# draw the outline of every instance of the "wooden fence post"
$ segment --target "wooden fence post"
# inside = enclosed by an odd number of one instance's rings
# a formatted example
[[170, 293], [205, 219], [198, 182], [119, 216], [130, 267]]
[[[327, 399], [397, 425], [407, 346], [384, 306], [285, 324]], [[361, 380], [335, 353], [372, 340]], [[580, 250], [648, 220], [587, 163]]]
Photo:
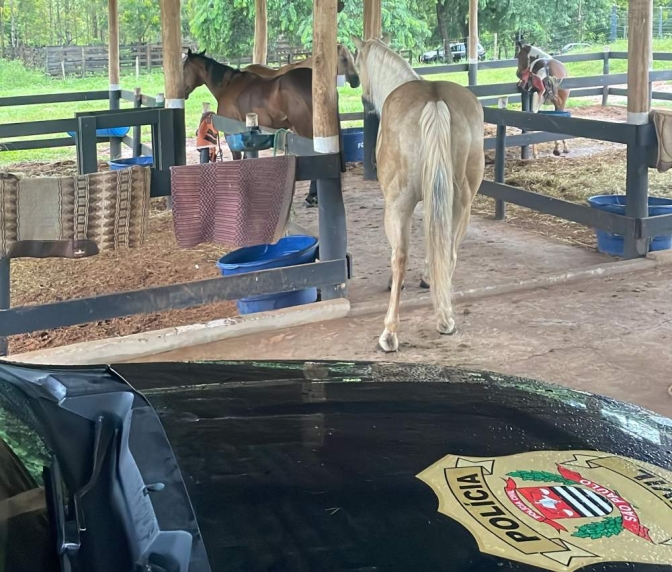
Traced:
[[[6, 258], [0, 257], [0, 310], [9, 309], [11, 300], [10, 293], [10, 259]], [[8, 353], [8, 339], [4, 337], [0, 337], [0, 356], [6, 356]]]
[[[609, 75], [610, 71], [610, 47], [606, 47], [603, 53], [603, 75]], [[607, 106], [608, 104], [609, 91], [610, 87], [608, 84], [603, 87], [602, 106]]]
[[[479, 61], [478, 46], [478, 0], [470, 0], [469, 5], [469, 26], [468, 51], [467, 55], [468, 59], [468, 85], [473, 86], [477, 85], [478, 62]], [[445, 58], [449, 54], [444, 54]]]
[[[337, 66], [337, 0], [314, 0], [313, 55], [313, 66], [312, 89], [314, 112], [313, 116], [314, 150], [318, 153], [336, 153], [340, 152], [338, 101], [336, 84]], [[321, 261], [347, 259], [347, 228], [341, 184], [340, 172], [338, 178], [322, 179], [317, 180], [320, 251], [319, 256]], [[347, 288], [345, 284], [321, 290], [322, 299], [327, 300], [347, 296]]]
[[[636, 125], [645, 125], [649, 123], [650, 101], [650, 69], [652, 61], [652, 46], [653, 2], [649, 0], [629, 0], [628, 10], [628, 123]], [[638, 219], [648, 217], [648, 164], [647, 149], [636, 142], [628, 143], [627, 153], [626, 200], [626, 216]], [[634, 235], [625, 236], [624, 254], [627, 259], [644, 256], [648, 253], [649, 239], [637, 239]]]
[[[374, 107], [367, 102], [363, 100], [364, 116], [364, 132], [363, 136], [364, 152], [364, 159], [363, 164], [365, 180], [377, 180], [377, 170], [375, 164], [375, 157], [377, 137], [379, 126], [379, 118]], [[379, 38], [382, 34], [382, 9], [381, 0], [364, 0], [364, 40]]]

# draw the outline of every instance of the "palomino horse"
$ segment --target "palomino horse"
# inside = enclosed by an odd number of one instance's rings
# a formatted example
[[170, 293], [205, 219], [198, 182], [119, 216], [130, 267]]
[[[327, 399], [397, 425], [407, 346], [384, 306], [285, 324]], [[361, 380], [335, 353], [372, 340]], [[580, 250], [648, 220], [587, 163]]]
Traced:
[[[518, 60], [517, 77], [519, 77], [521, 89], [532, 92], [532, 112], [537, 113], [541, 105], [553, 104], [556, 111], [564, 111], [570, 91], [566, 89], [558, 89], [561, 81], [569, 76], [564, 64], [534, 46], [517, 41], [515, 56]], [[560, 156], [559, 142], [555, 140], [554, 155]], [[569, 152], [566, 140], [563, 140], [563, 153]], [[533, 157], [537, 158], [536, 148], [533, 144]]]
[[484, 168], [484, 116], [481, 104], [469, 90], [452, 82], [422, 80], [408, 63], [379, 40], [366, 41], [353, 37], [358, 50], [356, 62], [362, 83], [363, 97], [371, 103], [381, 119], [376, 148], [377, 171], [385, 201], [385, 228], [392, 250], [392, 282], [390, 302], [379, 344], [385, 352], [398, 350], [399, 301], [406, 268], [412, 215], [418, 202], [423, 201], [427, 258], [426, 262], [438, 331], [443, 334], [455, 333], [452, 303], [451, 282], [456, 263], [457, 249], [466, 232], [470, 216], [470, 206], [483, 178]]
[[[353, 56], [346, 46], [338, 43], [337, 66], [337, 74], [345, 77], [352, 88], [357, 88], [361, 84], [355, 66]], [[312, 56], [304, 60], [286, 65], [278, 69], [271, 68], [258, 64], [253, 64], [243, 68], [243, 71], [248, 71], [267, 78], [276, 77], [296, 68], [312, 68]]]
[[247, 113], [257, 113], [260, 125], [278, 129], [291, 129], [302, 137], [312, 138], [313, 133], [312, 94], [312, 70], [304, 68], [292, 70], [281, 76], [267, 79], [250, 72], [241, 71], [220, 63], [206, 56], [204, 51], [200, 53], [193, 53], [189, 49], [183, 63], [183, 73], [184, 89], [186, 98], [199, 86], [206, 85], [218, 102], [217, 114], [244, 122]]

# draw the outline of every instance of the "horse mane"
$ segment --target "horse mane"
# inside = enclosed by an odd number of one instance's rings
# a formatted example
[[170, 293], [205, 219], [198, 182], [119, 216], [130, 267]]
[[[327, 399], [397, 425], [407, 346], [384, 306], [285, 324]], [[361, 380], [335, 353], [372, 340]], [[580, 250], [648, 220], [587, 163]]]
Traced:
[[368, 53], [366, 61], [366, 67], [369, 80], [369, 88], [372, 99], [372, 103], [379, 115], [381, 111], [386, 98], [392, 91], [401, 85], [410, 81], [419, 80], [420, 76], [414, 71], [409, 63], [401, 56], [387, 47], [384, 43], [376, 39], [368, 42]]
[[198, 60], [203, 62], [206, 73], [211, 77], [215, 85], [221, 83], [228, 71], [233, 75], [244, 73], [242, 71], [227, 65], [219, 62], [213, 58], [207, 56], [203, 53], [192, 53], [188, 55], [187, 59]]
[[530, 48], [528, 54], [528, 58], [532, 57], [544, 59], [553, 59], [552, 56], [548, 54], [542, 50], [530, 44]]

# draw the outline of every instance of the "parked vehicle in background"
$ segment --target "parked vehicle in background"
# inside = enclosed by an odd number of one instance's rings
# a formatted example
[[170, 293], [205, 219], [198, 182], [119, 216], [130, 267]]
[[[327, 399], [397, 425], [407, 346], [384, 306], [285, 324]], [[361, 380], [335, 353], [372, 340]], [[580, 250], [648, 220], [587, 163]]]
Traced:
[[[433, 63], [440, 62], [445, 63], [447, 59], [445, 56], [445, 51], [443, 47], [439, 47], [437, 48], [426, 52], [419, 56], [419, 63]], [[451, 58], [452, 62], [456, 63], [467, 57], [467, 48], [465, 42], [455, 42], [450, 44]], [[478, 57], [480, 61], [484, 61], [486, 58], [486, 51], [480, 43], [478, 45]]]
[[559, 54], [566, 54], [578, 50], [591, 47], [591, 44], [587, 43], [569, 43], [562, 47]]

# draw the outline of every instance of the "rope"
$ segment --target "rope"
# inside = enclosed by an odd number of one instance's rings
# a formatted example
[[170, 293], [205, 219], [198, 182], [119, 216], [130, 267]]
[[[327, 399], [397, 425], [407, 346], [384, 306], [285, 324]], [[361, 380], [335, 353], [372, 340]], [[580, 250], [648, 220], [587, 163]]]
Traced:
[[287, 129], [278, 129], [275, 134], [274, 140], [273, 151], [273, 156], [276, 157], [279, 146], [279, 141], [282, 140], [282, 149], [284, 154], [287, 154], [288, 150], [288, 143], [287, 136], [289, 132]]

